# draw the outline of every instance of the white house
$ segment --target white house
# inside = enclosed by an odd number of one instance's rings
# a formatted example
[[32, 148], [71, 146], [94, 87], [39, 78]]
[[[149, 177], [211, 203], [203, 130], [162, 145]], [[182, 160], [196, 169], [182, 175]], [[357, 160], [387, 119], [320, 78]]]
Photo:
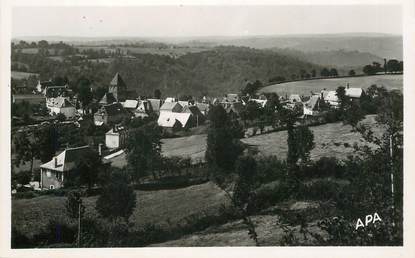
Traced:
[[113, 126], [113, 128], [106, 133], [105, 136], [105, 143], [107, 148], [112, 149], [121, 148], [125, 146], [127, 141], [127, 137], [128, 133], [126, 129], [122, 126]]
[[336, 91], [327, 91], [323, 90], [322, 92], [325, 102], [329, 104], [330, 106], [337, 107], [339, 103], [339, 99], [338, 99]]
[[131, 100], [127, 99], [123, 104], [123, 107], [128, 110], [131, 110], [136, 109], [139, 103], [137, 100]]
[[57, 98], [52, 98], [48, 99], [46, 105], [49, 110], [50, 115], [64, 114], [66, 118], [70, 118], [74, 117], [76, 113], [76, 109], [74, 105], [66, 98], [62, 97], [55, 97]]
[[187, 113], [167, 112], [161, 112], [157, 122], [159, 126], [167, 128], [184, 128], [189, 126], [190, 116], [191, 118], [191, 113]]
[[363, 92], [362, 88], [346, 88], [345, 91], [345, 95], [351, 98], [360, 98], [363, 93]]
[[297, 94], [291, 94], [289, 97], [289, 102], [294, 103], [302, 102], [301, 97]]
[[77, 168], [77, 164], [82, 156], [89, 151], [93, 151], [87, 146], [81, 146], [83, 147], [68, 148], [56, 156], [52, 158], [49, 162], [45, 163], [40, 166], [41, 172], [40, 189], [56, 189], [64, 186], [65, 178], [66, 177]]
[[306, 102], [303, 106], [303, 111], [304, 115], [308, 115], [313, 116], [318, 114], [319, 113], [318, 108], [320, 97], [320, 95], [312, 95], [310, 98], [310, 100]]

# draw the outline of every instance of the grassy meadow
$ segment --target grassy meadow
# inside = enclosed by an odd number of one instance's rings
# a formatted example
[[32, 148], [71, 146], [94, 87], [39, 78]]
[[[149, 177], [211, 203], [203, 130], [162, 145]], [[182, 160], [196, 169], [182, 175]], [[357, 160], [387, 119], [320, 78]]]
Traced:
[[369, 87], [374, 84], [378, 86], [383, 86], [389, 90], [396, 89], [403, 90], [403, 75], [375, 75], [373, 76], [368, 76], [350, 77], [338, 78], [320, 79], [299, 81], [289, 82], [271, 85], [263, 88], [259, 91], [266, 93], [270, 92], [274, 92], [281, 96], [293, 94], [306, 95], [310, 95], [310, 91], [318, 92], [324, 89], [330, 90], [334, 90], [341, 86], [346, 86], [348, 82], [350, 87], [359, 87], [365, 89]]
[[[134, 223], [135, 228], [139, 228], [148, 223], [153, 223], [164, 227], [186, 224], [185, 218], [192, 215], [203, 214], [215, 214], [221, 206], [227, 202], [224, 192], [219, 189], [212, 183], [208, 182], [203, 184], [190, 186], [184, 188], [171, 190], [141, 191], [136, 190], [137, 205], [129, 221]], [[12, 199], [12, 225], [16, 227], [18, 231], [28, 236], [40, 233], [43, 228], [45, 228], [49, 220], [54, 218], [59, 219], [59, 218], [66, 219], [65, 204], [66, 198], [57, 196], [42, 196], [29, 199]], [[98, 217], [95, 207], [95, 203], [98, 197], [94, 196], [82, 199], [86, 208], [86, 216], [91, 217]]]

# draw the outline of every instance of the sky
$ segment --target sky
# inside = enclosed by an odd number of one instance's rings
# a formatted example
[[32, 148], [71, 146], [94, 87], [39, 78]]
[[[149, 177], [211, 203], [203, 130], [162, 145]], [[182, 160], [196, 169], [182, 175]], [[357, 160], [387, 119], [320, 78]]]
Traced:
[[204, 36], [243, 36], [266, 35], [319, 34], [346, 33], [379, 33], [402, 34], [402, 23], [401, 10], [399, 6], [371, 5], [356, 5], [340, 6], [335, 6], [147, 6], [125, 7], [14, 7], [12, 13], [12, 37], [36, 36], [104, 37], [181, 37]]

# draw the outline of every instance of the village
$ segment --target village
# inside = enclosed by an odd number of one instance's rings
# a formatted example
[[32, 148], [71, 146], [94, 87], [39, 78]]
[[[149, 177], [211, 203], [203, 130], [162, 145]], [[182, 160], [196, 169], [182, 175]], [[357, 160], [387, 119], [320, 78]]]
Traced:
[[[99, 143], [97, 151], [104, 161], [110, 163], [114, 159], [124, 155], [124, 150], [128, 141], [129, 125], [124, 125], [126, 120], [137, 118], [143, 119], [153, 116], [166, 134], [173, 134], [177, 132], [184, 131], [203, 126], [208, 118], [209, 109], [213, 106], [220, 105], [225, 109], [228, 115], [237, 119], [241, 119], [241, 114], [249, 103], [254, 103], [257, 109], [264, 109], [267, 104], [267, 96], [263, 94], [248, 94], [244, 96], [240, 94], [226, 94], [225, 96], [212, 98], [205, 96], [201, 100], [196, 100], [190, 97], [186, 100], [180, 100], [176, 97], [161, 98], [160, 94], [151, 98], [139, 97], [135, 91], [129, 89], [119, 73], [116, 73], [113, 79], [109, 82], [108, 91], [100, 100], [95, 100], [85, 108], [80, 104], [76, 94], [65, 85], [57, 86], [50, 81], [38, 82], [32, 96], [26, 96], [21, 101], [18, 94], [13, 96], [13, 103], [34, 99], [46, 107], [50, 116], [60, 116], [64, 117], [63, 123], [71, 122], [79, 126], [85, 114], [93, 114], [93, 121], [96, 126], [108, 125], [111, 129], [105, 133], [105, 142]], [[27, 186], [35, 190], [56, 189], [62, 187], [66, 174], [73, 170], [76, 159], [93, 146], [75, 146], [63, 150], [51, 160], [40, 165], [40, 182], [31, 181]], [[334, 90], [323, 90], [308, 96], [294, 94], [279, 97], [279, 102], [286, 108], [290, 110], [297, 110], [297, 117], [298, 121], [315, 120], [329, 110], [338, 108], [339, 100]], [[358, 101], [364, 92], [361, 88], [351, 88], [348, 84], [345, 88], [345, 95], [353, 100]], [[252, 129], [247, 130], [244, 137], [249, 137], [261, 132], [252, 133]], [[191, 162], [205, 162], [199, 159]], [[262, 128], [261, 133], [267, 131]]]

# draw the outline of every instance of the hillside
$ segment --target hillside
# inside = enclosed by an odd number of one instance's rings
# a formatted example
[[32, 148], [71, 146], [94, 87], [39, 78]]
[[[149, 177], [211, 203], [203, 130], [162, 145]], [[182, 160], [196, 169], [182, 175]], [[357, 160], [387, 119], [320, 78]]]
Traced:
[[384, 60], [380, 57], [372, 54], [368, 52], [362, 52], [355, 50], [351, 51], [342, 49], [338, 50], [322, 51], [314, 51], [306, 52], [298, 50], [287, 48], [289, 49], [272, 48], [272, 50], [278, 53], [293, 56], [305, 61], [320, 65], [327, 67], [336, 67], [341, 69], [345, 69], [347, 75], [348, 69], [354, 69], [357, 73], [361, 73], [364, 66], [373, 62], [377, 62], [383, 64]]
[[382, 58], [393, 59], [402, 59], [403, 53], [403, 49], [402, 36], [389, 35], [385, 34], [327, 34], [319, 35], [269, 36], [244, 37], [234, 38], [204, 38], [187, 42], [181, 44], [190, 46], [225, 45], [229, 45], [249, 47], [260, 49], [279, 48], [289, 48], [306, 52], [315, 52], [337, 50], [355, 51], [366, 52]]
[[154, 89], [158, 88], [165, 94], [172, 94], [176, 95], [185, 94], [191, 94], [197, 96], [207, 95], [216, 96], [231, 92], [239, 92], [244, 85], [245, 79], [252, 80], [260, 80], [266, 83], [269, 78], [280, 75], [288, 78], [293, 74], [298, 74], [301, 69], [308, 71], [313, 69], [320, 70], [319, 66], [302, 61], [296, 58], [280, 54], [267, 50], [261, 50], [239, 47], [218, 47], [211, 50], [197, 53], [190, 53], [177, 58], [172, 58], [167, 56], [151, 55], [136, 55], [137, 59], [119, 59], [110, 64], [108, 71], [109, 76], [119, 71], [129, 86], [136, 89], [141, 94], [152, 94]]
[[351, 87], [356, 87], [367, 88], [374, 84], [378, 86], [383, 86], [389, 90], [394, 89], [398, 89], [403, 91], [403, 75], [376, 75], [374, 76], [367, 76], [351, 77], [337, 78], [321, 79], [298, 81], [276, 84], [265, 87], [260, 90], [262, 92], [275, 92], [280, 95], [288, 95], [292, 94], [309, 95], [311, 91], [316, 92], [320, 91], [324, 89], [330, 90], [334, 90], [341, 86], [346, 86], [348, 82]]

